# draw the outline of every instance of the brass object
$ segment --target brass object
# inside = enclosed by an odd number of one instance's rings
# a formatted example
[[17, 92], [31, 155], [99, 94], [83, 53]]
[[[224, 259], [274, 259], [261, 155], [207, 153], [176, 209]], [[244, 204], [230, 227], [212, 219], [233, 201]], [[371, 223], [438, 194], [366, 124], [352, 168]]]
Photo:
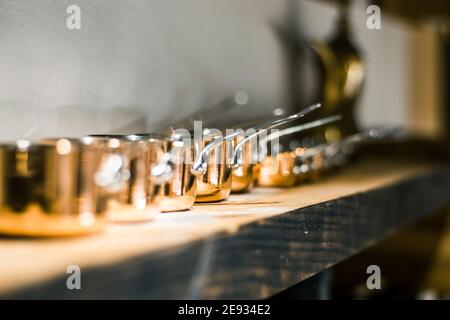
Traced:
[[342, 115], [342, 120], [339, 124], [327, 126], [319, 129], [317, 133], [322, 137], [323, 141], [329, 143], [337, 141], [344, 137], [354, 134], [358, 132], [358, 127], [355, 118], [355, 106], [362, 90], [365, 70], [361, 55], [358, 49], [351, 38], [351, 35], [348, 18], [348, 1], [339, 1], [340, 15], [337, 22], [336, 33], [332, 38], [326, 41], [316, 42], [311, 45], [312, 49], [316, 52], [322, 67], [323, 88], [322, 97], [324, 106], [319, 116], [322, 117], [338, 114]]
[[24, 140], [18, 141], [14, 144], [0, 144], [0, 233], [7, 235], [34, 237], [48, 237], [71, 236], [86, 234], [101, 230], [105, 224], [105, 215], [107, 203], [107, 195], [102, 187], [96, 184], [95, 177], [101, 165], [102, 149], [83, 140], [57, 139], [33, 143]]

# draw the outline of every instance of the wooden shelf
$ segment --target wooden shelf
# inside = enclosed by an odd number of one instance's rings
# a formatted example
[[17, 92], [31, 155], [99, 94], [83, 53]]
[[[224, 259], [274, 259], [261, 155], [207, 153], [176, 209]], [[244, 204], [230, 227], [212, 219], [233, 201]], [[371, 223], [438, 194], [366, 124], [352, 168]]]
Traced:
[[[256, 189], [250, 194], [234, 195], [222, 203], [197, 206], [190, 212], [163, 214], [153, 222], [141, 224], [111, 225], [104, 233], [83, 238], [51, 240], [0, 239], [0, 296], [4, 298], [178, 298], [264, 298], [301, 281], [350, 256], [425, 215], [445, 205], [450, 193], [450, 167], [402, 160], [374, 159], [355, 162], [352, 166], [317, 182], [289, 189]], [[66, 268], [70, 265], [80, 265], [82, 272], [82, 291], [66, 289]]]

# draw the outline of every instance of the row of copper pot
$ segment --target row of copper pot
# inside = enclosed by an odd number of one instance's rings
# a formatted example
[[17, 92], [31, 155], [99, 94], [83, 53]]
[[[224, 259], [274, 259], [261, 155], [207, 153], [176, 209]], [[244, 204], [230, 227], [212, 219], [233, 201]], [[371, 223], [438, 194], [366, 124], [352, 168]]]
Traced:
[[309, 180], [315, 180], [328, 172], [345, 165], [354, 154], [358, 146], [365, 144], [374, 143], [382, 141], [399, 141], [407, 139], [407, 134], [404, 130], [397, 128], [379, 127], [368, 129], [346, 137], [333, 143], [324, 143], [309, 148], [301, 147], [285, 152], [279, 153], [272, 157], [265, 157], [263, 161], [257, 166], [257, 185], [264, 187], [290, 187]]
[[[313, 105], [298, 113], [271, 122], [250, 134], [245, 135], [239, 130], [225, 136], [205, 129], [200, 141], [191, 142], [191, 136], [176, 133], [168, 135], [141, 134], [124, 136], [104, 135], [93, 135], [78, 139], [49, 139], [32, 142], [22, 140], [15, 143], [0, 145], [0, 234], [30, 236], [68, 236], [88, 233], [101, 229], [106, 221], [121, 222], [149, 221], [159, 212], [190, 210], [195, 202], [214, 202], [226, 199], [232, 191], [237, 192], [249, 191], [257, 178], [259, 185], [267, 186], [272, 174], [266, 175], [266, 162], [281, 156], [280, 169], [284, 175], [283, 154], [273, 156], [258, 150], [275, 138], [294, 133], [335, 121], [339, 117], [331, 117], [280, 130], [276, 134], [262, 135], [270, 130], [300, 118], [321, 106]], [[257, 136], [263, 136], [255, 150], [254, 142]]]

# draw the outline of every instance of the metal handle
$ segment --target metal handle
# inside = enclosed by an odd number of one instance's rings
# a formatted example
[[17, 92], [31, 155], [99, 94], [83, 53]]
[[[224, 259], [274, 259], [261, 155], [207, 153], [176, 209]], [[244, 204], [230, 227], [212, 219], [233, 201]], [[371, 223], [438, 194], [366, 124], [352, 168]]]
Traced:
[[312, 105], [295, 114], [290, 115], [286, 117], [273, 121], [268, 124], [262, 129], [253, 133], [245, 138], [236, 145], [233, 155], [232, 160], [232, 164], [234, 168], [238, 168], [243, 164], [243, 160], [239, 160], [242, 158], [242, 151], [245, 143], [270, 130], [285, 124], [303, 117], [308, 114], [322, 106], [319, 102], [316, 104]]
[[[207, 169], [207, 156], [211, 150], [217, 147], [225, 141], [233, 139], [237, 136], [242, 135], [242, 131], [238, 131], [226, 136], [218, 138], [209, 143], [199, 154], [194, 162], [192, 169], [193, 174], [200, 175], [204, 173]], [[237, 145], [236, 149], [241, 150], [244, 143], [266, 131], [284, 124], [295, 120], [300, 118], [313, 111], [321, 107], [320, 103], [309, 106], [301, 111], [297, 113], [284, 118], [278, 119], [270, 123], [263, 129], [247, 137]], [[232, 160], [232, 165], [235, 166], [236, 154], [241, 152], [234, 150]]]
[[343, 118], [339, 115], [334, 115], [336, 116], [331, 116], [323, 118], [303, 124], [296, 126], [281, 130], [270, 135], [265, 139], [261, 142], [265, 143], [273, 140], [280, 137], [296, 133], [328, 124], [341, 120]]
[[398, 128], [371, 128], [361, 132], [360, 132], [344, 138], [340, 141], [329, 144], [325, 143], [308, 149], [300, 156], [298, 158], [298, 163], [304, 163], [313, 158], [323, 154], [326, 162], [330, 162], [331, 166], [343, 164], [350, 153], [348, 150], [355, 147], [355, 145], [388, 138], [393, 138], [394, 140], [401, 139], [405, 136], [405, 131]]
[[180, 149], [184, 149], [184, 143], [181, 141], [174, 141], [170, 152], [164, 153], [160, 160], [158, 164], [154, 165], [150, 170], [150, 174], [154, 183], [158, 184], [162, 184], [170, 180], [171, 177], [173, 176], [174, 166], [176, 163], [176, 155]]
[[[307, 123], [285, 129], [271, 134], [260, 141], [259, 145], [261, 150], [266, 150], [260, 154], [258, 158], [259, 162], [263, 160], [267, 152], [266, 147], [267, 142], [275, 139], [280, 137], [296, 133], [328, 124], [334, 122], [341, 120], [341, 116], [337, 115], [338, 116], [332, 116], [320, 119]], [[237, 166], [239, 166], [238, 159], [240, 155], [237, 153], [234, 154], [233, 163]]]
[[400, 138], [404, 135], [404, 131], [398, 128], [371, 128], [361, 132], [351, 135], [331, 144], [322, 144], [308, 149], [302, 157], [313, 157], [322, 152], [326, 151], [326, 149], [331, 150], [331, 148], [338, 149], [342, 149], [349, 146], [354, 146], [361, 143], [380, 140], [390, 137], [396, 139]]
[[219, 146], [225, 141], [231, 140], [232, 139], [241, 134], [242, 133], [238, 131], [224, 137], [220, 137], [215, 139], [206, 145], [198, 154], [193, 164], [191, 171], [194, 175], [200, 175], [206, 172], [208, 164], [207, 161], [207, 156], [209, 155], [210, 151]]

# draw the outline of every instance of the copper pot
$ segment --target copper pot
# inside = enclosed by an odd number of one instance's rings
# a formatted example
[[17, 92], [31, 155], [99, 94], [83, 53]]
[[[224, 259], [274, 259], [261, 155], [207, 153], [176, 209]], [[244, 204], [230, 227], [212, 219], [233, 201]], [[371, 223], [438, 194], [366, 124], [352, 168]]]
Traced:
[[303, 152], [299, 152], [296, 149], [296, 162], [298, 167], [302, 167], [297, 175], [299, 179], [304, 180], [305, 177], [316, 178], [329, 171], [345, 165], [356, 149], [359, 145], [373, 142], [389, 138], [395, 140], [403, 138], [405, 134], [404, 131], [394, 128], [373, 128], [348, 136], [338, 141], [331, 143], [326, 143], [315, 146], [308, 149]]
[[[263, 151], [261, 157], [261, 164], [259, 170], [259, 175], [257, 179], [258, 186], [267, 187], [291, 187], [298, 183], [300, 180], [299, 176], [304, 168], [298, 163], [298, 156], [295, 151], [289, 150], [282, 152], [277, 152], [271, 155], [268, 155], [267, 151]], [[340, 120], [340, 116], [332, 116], [317, 120], [304, 124], [284, 129], [277, 132], [269, 136], [260, 142], [260, 149], [267, 149], [267, 144], [268, 142], [280, 137], [297, 133], [324, 125]], [[296, 151], [299, 152], [298, 148]]]
[[[270, 129], [274, 129], [288, 123], [299, 119], [316, 110], [321, 107], [321, 104], [314, 104], [295, 114], [290, 115], [286, 117], [276, 119], [265, 124], [259, 125], [262, 129], [254, 131], [246, 136], [242, 135], [236, 137], [236, 147], [233, 164], [234, 166], [232, 184], [232, 191], [236, 193], [248, 192], [253, 185], [255, 180], [254, 169], [255, 165], [257, 164], [259, 159], [258, 150], [257, 137], [268, 132]], [[267, 167], [267, 163], [265, 167], [263, 164], [262, 168]]]
[[[160, 212], [187, 210], [191, 208], [195, 198], [195, 178], [190, 172], [189, 161], [185, 161], [189, 154], [190, 150], [184, 150], [183, 141], [176, 141], [166, 135], [142, 134], [125, 136], [103, 135], [90, 136], [93, 141], [104, 149], [107, 156], [103, 161], [106, 167], [116, 162], [121, 164], [120, 168], [115, 168], [115, 190], [111, 190], [108, 214], [109, 220], [116, 222], [137, 222], [151, 220]], [[117, 146], [112, 150], [111, 145]], [[111, 172], [111, 168], [104, 171]]]
[[206, 129], [203, 133], [203, 138], [199, 146], [197, 146], [198, 152], [192, 168], [193, 173], [197, 175], [197, 193], [196, 202], [198, 203], [223, 201], [230, 195], [232, 188], [232, 182], [233, 170], [238, 170], [241, 166], [244, 170], [242, 175], [243, 189], [247, 189], [253, 179], [253, 164], [257, 162], [251, 160], [257, 156], [257, 151], [247, 149], [252, 147], [256, 137], [269, 130], [291, 121], [298, 119], [310, 112], [320, 107], [320, 103], [306, 109], [300, 112], [281, 119], [276, 120], [267, 124], [263, 130], [255, 131], [254, 129], [246, 138], [243, 130], [234, 130], [230, 134], [223, 136], [222, 132], [212, 131]]
[[103, 154], [100, 168], [94, 177], [98, 185], [104, 186], [109, 195], [108, 202], [108, 211], [107, 216], [109, 221], [116, 222], [124, 222], [143, 221], [152, 219], [157, 212], [151, 198], [145, 173], [148, 154], [146, 145], [142, 143], [129, 141], [125, 136], [117, 135], [93, 135], [85, 137], [91, 141], [90, 142], [103, 150]]
[[105, 224], [105, 214], [107, 207], [107, 196], [102, 187], [98, 186], [94, 178], [101, 166], [102, 150], [88, 141], [82, 140], [56, 139], [33, 143], [24, 140], [18, 141], [14, 144], [6, 144], [0, 145], [0, 233], [8, 235], [42, 237], [70, 236], [85, 234], [101, 230]]
[[151, 155], [150, 160], [151, 176], [155, 183], [159, 183], [159, 192], [155, 195], [161, 212], [168, 212], [183, 211], [191, 209], [195, 201], [196, 195], [196, 183], [197, 177], [192, 173], [191, 169], [195, 150], [194, 145], [190, 143], [190, 136], [188, 140], [179, 135], [175, 134], [170, 136], [138, 135], [148, 141]]
[[[241, 193], [248, 192], [253, 186], [255, 182], [255, 165], [258, 163], [254, 161], [254, 155], [258, 153], [257, 146], [257, 142], [252, 139], [244, 143], [246, 144], [242, 147], [241, 164], [233, 169], [232, 176], [232, 180], [231, 189], [232, 193]], [[235, 138], [235, 144], [238, 146], [240, 142], [244, 141], [245, 137], [244, 136], [240, 136]]]
[[196, 203], [212, 202], [216, 202], [224, 200], [230, 195], [231, 191], [232, 166], [231, 159], [233, 152], [234, 142], [234, 138], [240, 134], [240, 132], [236, 132], [226, 136], [205, 130], [203, 134], [203, 138], [201, 142], [196, 142], [198, 151], [192, 167], [192, 171], [197, 177], [197, 188]]

